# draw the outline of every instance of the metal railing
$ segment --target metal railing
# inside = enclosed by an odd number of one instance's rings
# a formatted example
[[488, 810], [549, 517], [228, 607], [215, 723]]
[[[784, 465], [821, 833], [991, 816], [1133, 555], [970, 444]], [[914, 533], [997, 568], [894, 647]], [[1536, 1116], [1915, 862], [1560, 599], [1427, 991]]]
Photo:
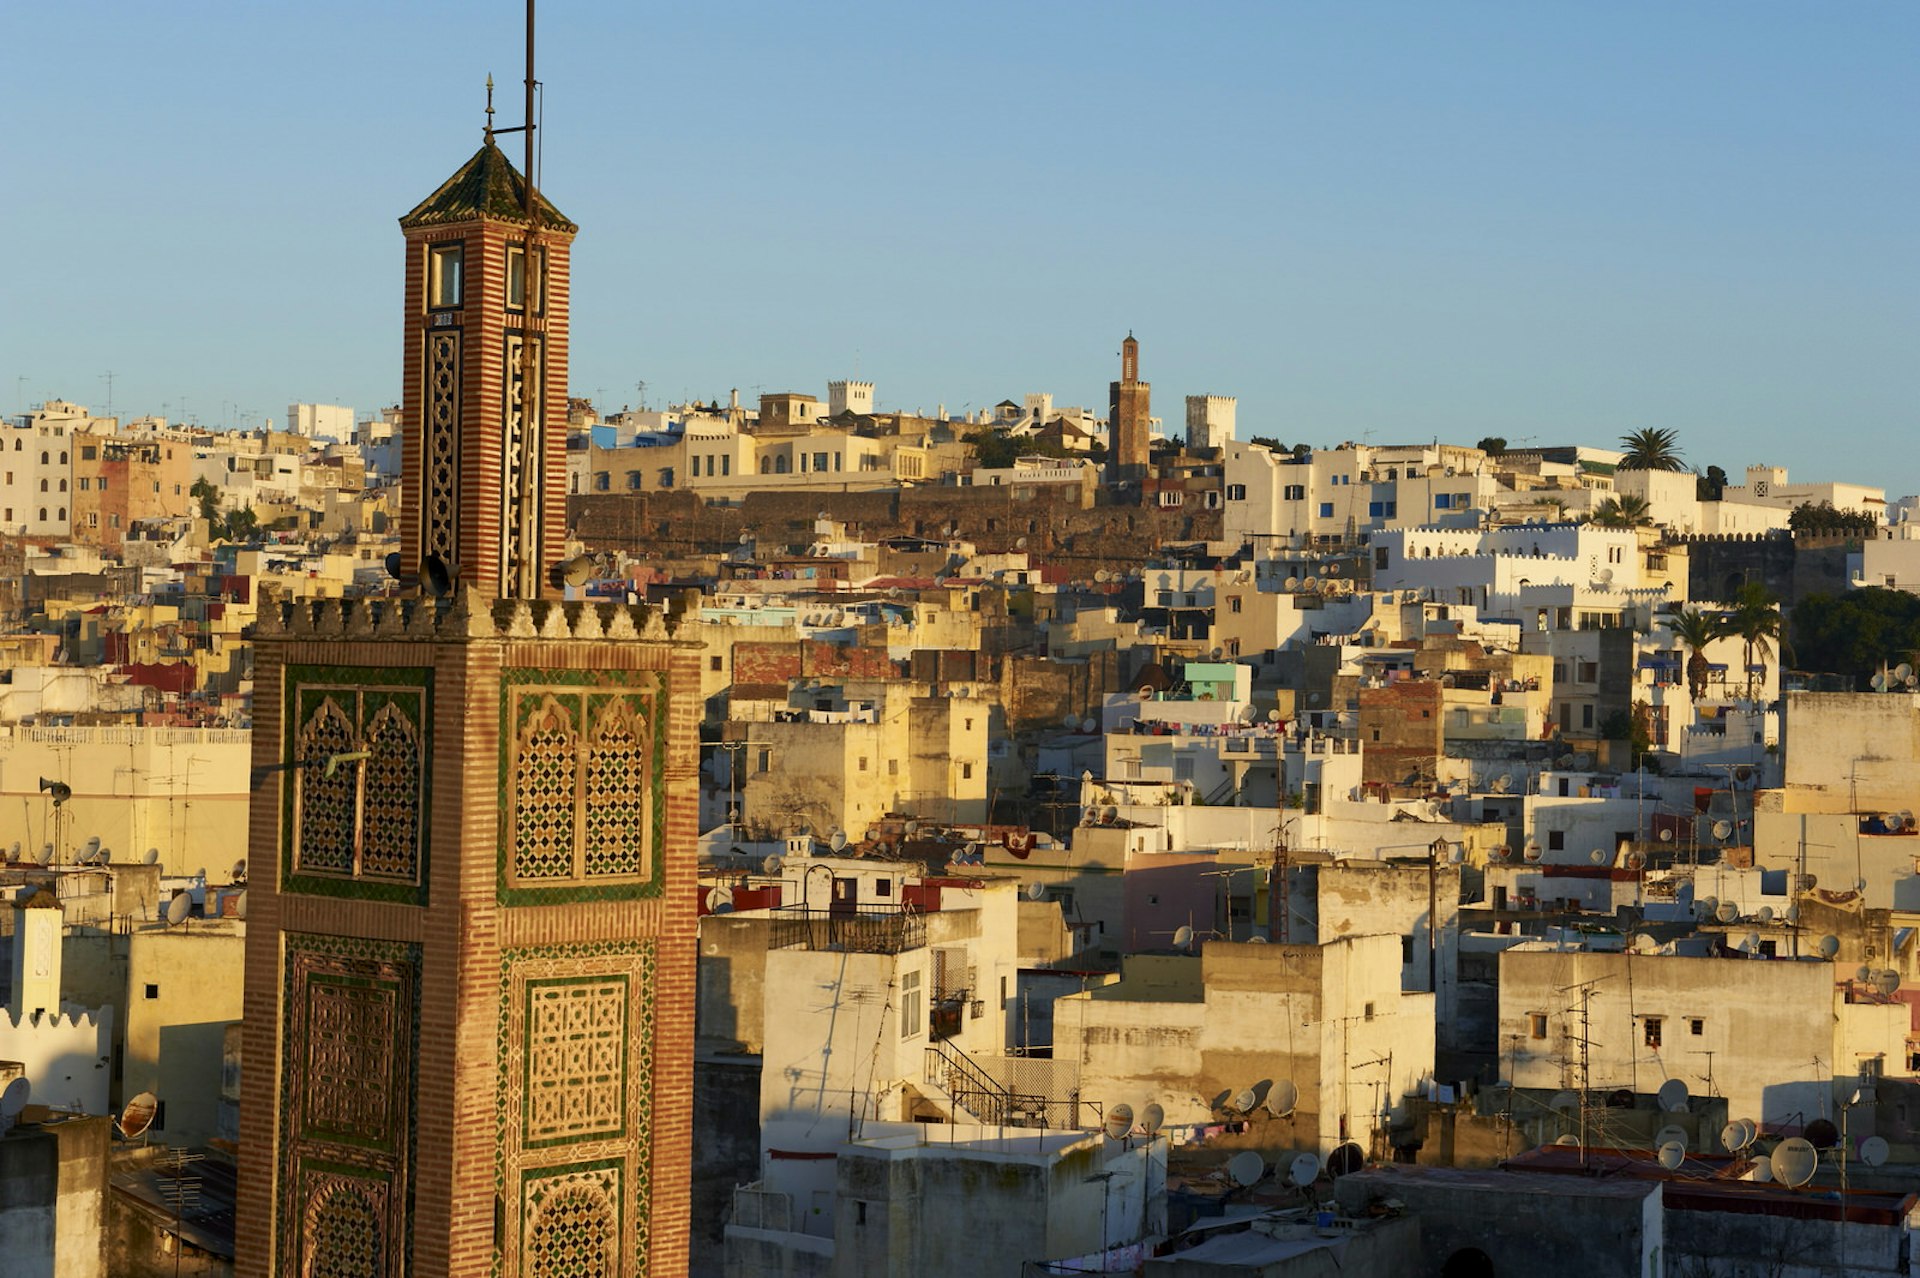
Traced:
[[924, 1065], [926, 1078], [946, 1092], [960, 1108], [982, 1125], [1051, 1129], [1069, 1129], [1078, 1126], [1080, 1104], [1077, 1094], [1057, 1098], [1038, 1091], [1015, 1090], [994, 1079], [982, 1065], [949, 1041], [928, 1045]]
[[803, 948], [812, 950], [875, 954], [897, 954], [926, 945], [925, 917], [920, 912], [901, 910], [877, 911], [868, 910], [844, 911], [784, 905], [773, 910], [769, 949]]

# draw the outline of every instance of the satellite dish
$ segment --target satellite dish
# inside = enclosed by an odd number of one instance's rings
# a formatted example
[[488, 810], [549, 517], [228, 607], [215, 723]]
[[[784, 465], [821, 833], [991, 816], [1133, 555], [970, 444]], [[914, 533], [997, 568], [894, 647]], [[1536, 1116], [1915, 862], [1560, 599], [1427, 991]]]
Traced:
[[1145, 1134], [1151, 1137], [1157, 1134], [1165, 1124], [1165, 1108], [1157, 1102], [1151, 1102], [1144, 1107], [1141, 1116], [1140, 1125]]
[[244, 921], [247, 915], [247, 907], [248, 895], [247, 891], [243, 890], [237, 894], [233, 913], [235, 918]]
[[1759, 953], [1761, 941], [1758, 933], [1751, 933], [1743, 937], [1737, 948], [1750, 955]]
[[831, 832], [828, 842], [833, 851], [838, 852], [844, 850], [847, 845], [847, 836], [844, 830], [836, 829]]
[[1820, 1118], [1809, 1122], [1803, 1130], [1804, 1138], [1816, 1149], [1831, 1149], [1839, 1143], [1839, 1130], [1831, 1120]]
[[550, 570], [549, 579], [555, 588], [578, 587], [587, 583], [592, 577], [595, 565], [591, 556], [582, 554], [557, 563]]
[[230, 882], [244, 882], [247, 875], [247, 863], [244, 857], [234, 863], [230, 870]]
[[168, 903], [165, 914], [166, 922], [171, 926], [181, 924], [189, 915], [192, 902], [189, 894], [183, 891], [175, 894]]
[[1045, 885], [1037, 881], [1028, 884], [1024, 890], [1024, 895], [1027, 900], [1036, 902], [1044, 900], [1046, 895]]
[[1772, 907], [1764, 905], [1756, 912], [1755, 917], [1757, 921], [1763, 924], [1771, 923], [1774, 918], [1774, 911]]
[[1607, 863], [1609, 858], [1604, 850], [1597, 848], [1590, 850], [1589, 858], [1592, 863], [1597, 866], [1603, 865]]
[[1185, 949], [1191, 946], [1194, 938], [1194, 929], [1187, 925], [1182, 925], [1173, 932], [1172, 941], [1176, 948]]
[[730, 889], [723, 886], [717, 886], [708, 890], [705, 896], [705, 903], [709, 913], [719, 914], [731, 911], [733, 907], [733, 895]]
[[1857, 982], [1865, 984], [1871, 981], [1874, 974], [1872, 969], [1866, 963], [1857, 967], [1853, 979]]
[[1513, 783], [1513, 779], [1510, 773], [1503, 773], [1494, 779], [1492, 786], [1493, 792], [1504, 794], [1510, 791]]
[[1131, 1132], [1134, 1120], [1134, 1112], [1131, 1106], [1123, 1101], [1106, 1108], [1104, 1124], [1107, 1135], [1114, 1139], [1122, 1139]]
[[29, 1100], [31, 1091], [31, 1082], [25, 1077], [18, 1077], [11, 1081], [0, 1095], [0, 1119], [11, 1120], [17, 1117]]
[[1733, 901], [1723, 901], [1718, 903], [1714, 915], [1717, 921], [1726, 924], [1735, 921], [1739, 916], [1738, 906]]
[[99, 836], [90, 836], [86, 841], [84, 847], [86, 855], [90, 857], [101, 849], [102, 845], [102, 841]]
[[1870, 685], [1874, 691], [1885, 691], [1889, 686], [1889, 680], [1886, 674], [1876, 673], [1870, 678]]
[[1813, 1145], [1803, 1138], [1793, 1137], [1780, 1142], [1771, 1155], [1771, 1172], [1780, 1182], [1794, 1188], [1802, 1187], [1811, 1180], [1818, 1166], [1819, 1156]]
[[128, 1101], [118, 1118], [117, 1124], [124, 1139], [136, 1139], [147, 1132], [158, 1113], [158, 1099], [151, 1092], [141, 1092]]
[[1717, 839], [1724, 841], [1732, 835], [1734, 827], [1730, 821], [1722, 819], [1715, 822], [1712, 827], [1713, 836]]
[[1873, 985], [1882, 994], [1890, 997], [1899, 989], [1901, 982], [1900, 974], [1895, 969], [1885, 969], [1875, 974], [1872, 980]]
[[1081, 733], [1093, 733], [1097, 727], [1097, 723], [1092, 717], [1082, 719], [1080, 726]]
[[1839, 942], [1836, 936], [1827, 935], [1822, 937], [1818, 944], [1818, 948], [1822, 956], [1828, 959], [1835, 957], [1839, 948]]
[[1579, 1141], [1578, 1137], [1573, 1134], [1566, 1134], [1559, 1137], [1553, 1142], [1555, 1145], [1571, 1147], [1578, 1145]]
[[761, 871], [768, 876], [776, 876], [781, 872], [784, 863], [782, 858], [777, 855], [770, 855], [761, 862]]
[[1329, 1174], [1334, 1177], [1343, 1176], [1359, 1170], [1364, 1165], [1365, 1159], [1363, 1151], [1358, 1144], [1349, 1141], [1339, 1145], [1328, 1155], [1326, 1167]]
[[1678, 1126], [1669, 1124], [1659, 1129], [1654, 1138], [1654, 1148], [1657, 1149], [1669, 1143], [1678, 1143], [1685, 1147], [1689, 1141], [1689, 1136], [1685, 1129]]
[[1765, 1154], [1756, 1156], [1752, 1159], [1751, 1174], [1751, 1180], [1760, 1183], [1768, 1183], [1774, 1179], [1773, 1159]]
[[1638, 850], [1634, 850], [1627, 853], [1625, 860], [1626, 867], [1630, 870], [1638, 871], [1644, 868], [1646, 864], [1646, 858], [1644, 853]]
[[1243, 1115], [1250, 1114], [1258, 1106], [1258, 1095], [1252, 1088], [1246, 1088], [1236, 1094], [1230, 1103], [1232, 1109]]
[[1737, 1120], [1724, 1126], [1720, 1134], [1721, 1145], [1729, 1152], [1736, 1152], [1744, 1147], [1744, 1130], [1740, 1122]]
[[1715, 916], [1719, 903], [1717, 898], [1710, 896], [1697, 900], [1695, 904], [1696, 915], [1700, 917], [1711, 917]]
[[1890, 1151], [1888, 1143], [1884, 1138], [1876, 1135], [1869, 1137], [1860, 1144], [1859, 1155], [1862, 1162], [1869, 1167], [1879, 1167], [1884, 1163]]
[[1294, 1186], [1305, 1187], [1311, 1185], [1318, 1178], [1321, 1164], [1318, 1156], [1308, 1151], [1295, 1156], [1289, 1163], [1288, 1179]]
[[1292, 1114], [1298, 1102], [1298, 1089], [1296, 1084], [1290, 1080], [1281, 1080], [1273, 1085], [1268, 1094], [1265, 1104], [1269, 1113], [1278, 1118], [1284, 1118]]
[[1285, 580], [1284, 585], [1285, 590], [1290, 592], [1295, 591], [1300, 587], [1300, 581], [1298, 577], [1289, 575]]
[[152, 865], [157, 863], [160, 856], [158, 847], [150, 847], [143, 856], [141, 864]]
[[1269, 709], [1266, 713], [1266, 720], [1271, 723], [1276, 723], [1280, 721], [1281, 716], [1278, 709]]
[[1538, 844], [1530, 841], [1525, 847], [1523, 853], [1524, 859], [1531, 864], [1541, 861], [1542, 853]]
[[1685, 1162], [1687, 1152], [1685, 1146], [1677, 1142], [1670, 1142], [1660, 1146], [1657, 1156], [1661, 1166], [1669, 1171], [1676, 1170]]
[[1895, 680], [1904, 682], [1914, 674], [1914, 668], [1908, 663], [1902, 662], [1895, 667], [1891, 673]]
[[1550, 1100], [1549, 1107], [1554, 1110], [1566, 1112], [1578, 1111], [1579, 1105], [1579, 1097], [1571, 1091], [1563, 1091], [1558, 1093]]
[[453, 587], [453, 575], [446, 561], [437, 553], [430, 553], [423, 558], [421, 567], [429, 593], [436, 597], [443, 597], [450, 593]]
[[1897, 832], [1904, 828], [1906, 821], [1906, 816], [1902, 813], [1890, 813], [1883, 816], [1883, 825], [1891, 832]]
[[1265, 1169], [1264, 1161], [1258, 1152], [1247, 1150], [1234, 1155], [1227, 1165], [1229, 1177], [1236, 1186], [1245, 1187], [1256, 1183], [1264, 1173]]
[[1682, 1112], [1687, 1109], [1690, 1098], [1689, 1089], [1683, 1080], [1675, 1078], [1665, 1081], [1655, 1094], [1661, 1110], [1665, 1112]]

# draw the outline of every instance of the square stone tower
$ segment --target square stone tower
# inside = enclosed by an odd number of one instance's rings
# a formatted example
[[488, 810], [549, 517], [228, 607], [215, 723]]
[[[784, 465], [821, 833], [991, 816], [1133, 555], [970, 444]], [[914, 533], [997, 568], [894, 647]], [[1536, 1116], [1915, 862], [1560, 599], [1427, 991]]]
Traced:
[[1122, 346], [1122, 367], [1120, 380], [1109, 384], [1109, 465], [1115, 480], [1136, 481], [1146, 477], [1149, 461], [1149, 443], [1151, 407], [1150, 383], [1139, 380], [1139, 344], [1130, 331]]
[[687, 1263], [694, 980], [698, 652], [665, 609], [562, 599], [548, 578], [564, 532], [567, 250], [576, 228], [541, 198], [530, 225], [522, 180], [489, 137], [480, 152], [406, 218], [404, 575], [422, 583], [410, 598], [316, 602], [263, 599], [258, 622], [237, 1271], [244, 1276], [597, 1275], [682, 1274]]

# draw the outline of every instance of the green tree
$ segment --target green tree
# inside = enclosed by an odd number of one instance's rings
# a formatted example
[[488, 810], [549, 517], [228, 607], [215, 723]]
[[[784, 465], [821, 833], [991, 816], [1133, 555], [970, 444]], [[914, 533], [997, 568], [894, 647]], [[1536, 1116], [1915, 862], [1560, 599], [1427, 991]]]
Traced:
[[1764, 679], [1765, 662], [1774, 655], [1775, 645], [1783, 641], [1782, 621], [1776, 598], [1759, 583], [1750, 582], [1741, 587], [1722, 625], [1722, 633], [1742, 640], [1748, 696], [1752, 696], [1755, 680], [1755, 658], [1759, 659], [1759, 675]]
[[1795, 507], [1789, 517], [1789, 528], [1795, 535], [1812, 534], [1831, 534], [1853, 536], [1865, 536], [1877, 532], [1880, 522], [1872, 515], [1849, 509], [1836, 509], [1829, 501], [1817, 504], [1803, 503]]
[[198, 502], [200, 518], [207, 520], [211, 523], [217, 516], [221, 498], [218, 489], [203, 477], [194, 481], [190, 488], [190, 496]]
[[1592, 521], [1597, 527], [1628, 529], [1650, 526], [1653, 522], [1647, 501], [1638, 495], [1623, 494], [1618, 496], [1606, 498], [1593, 512]]
[[1729, 482], [1727, 474], [1723, 468], [1711, 464], [1702, 475], [1696, 477], [1696, 499], [1700, 501], [1717, 501], [1722, 500], [1725, 488]]
[[1710, 664], [1705, 654], [1705, 647], [1720, 635], [1720, 622], [1699, 608], [1691, 608], [1669, 615], [1668, 628], [1674, 636], [1689, 652], [1685, 670], [1690, 698], [1696, 700], [1704, 696]]
[[1803, 671], [1843, 676], [1860, 690], [1881, 665], [1913, 660], [1913, 654], [1920, 649], [1920, 596], [1904, 591], [1873, 587], [1865, 587], [1836, 595], [1815, 594], [1799, 598], [1792, 611], [1790, 635], [1796, 662]]
[[1621, 437], [1620, 443], [1626, 454], [1618, 465], [1619, 470], [1682, 471], [1686, 469], [1678, 447], [1677, 432], [1666, 428], [1643, 428]]
[[1508, 441], [1504, 437], [1490, 436], [1479, 440], [1475, 446], [1492, 457], [1498, 457], [1506, 451]]
[[1276, 438], [1269, 436], [1254, 436], [1248, 442], [1253, 445], [1266, 448], [1277, 454], [1283, 454], [1291, 451]]

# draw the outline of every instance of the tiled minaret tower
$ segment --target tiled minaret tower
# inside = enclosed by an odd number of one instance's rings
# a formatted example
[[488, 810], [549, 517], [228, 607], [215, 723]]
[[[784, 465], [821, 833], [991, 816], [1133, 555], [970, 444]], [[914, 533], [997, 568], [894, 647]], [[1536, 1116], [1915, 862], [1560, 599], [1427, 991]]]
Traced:
[[1110, 462], [1116, 479], [1136, 481], [1145, 477], [1149, 462], [1150, 384], [1139, 380], [1139, 344], [1130, 331], [1123, 344], [1121, 379], [1110, 384], [1109, 414]]
[[[489, 137], [478, 153], [405, 218], [406, 500], [402, 575], [421, 583], [411, 598], [316, 602], [263, 599], [258, 625], [237, 1273], [250, 1278], [281, 1276], [679, 1275], [687, 1266], [695, 942], [694, 880], [697, 648], [674, 638], [677, 619], [656, 608], [560, 599], [547, 580], [563, 536], [568, 248], [576, 228], [542, 199], [528, 228], [522, 179]], [[521, 394], [521, 340], [535, 339], [534, 396]]]

